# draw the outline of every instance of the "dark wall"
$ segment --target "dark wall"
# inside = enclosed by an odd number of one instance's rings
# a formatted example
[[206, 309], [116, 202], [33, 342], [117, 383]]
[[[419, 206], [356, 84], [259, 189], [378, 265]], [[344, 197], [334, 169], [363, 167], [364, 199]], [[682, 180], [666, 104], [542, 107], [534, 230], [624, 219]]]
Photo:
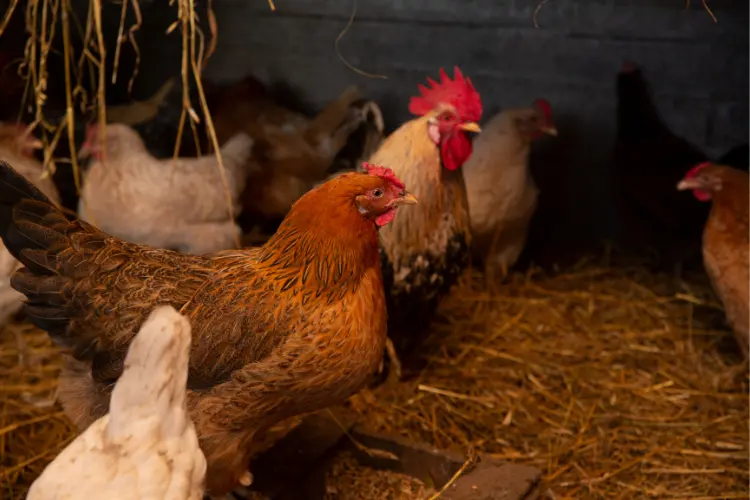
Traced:
[[[388, 79], [369, 79], [350, 70], [337, 58], [333, 43], [350, 17], [354, 0], [276, 0], [277, 12], [271, 12], [265, 0], [223, 0], [214, 2], [219, 29], [218, 46], [204, 76], [218, 82], [232, 82], [251, 72], [267, 82], [289, 82], [314, 109], [334, 98], [348, 85], [356, 83], [381, 104], [390, 129], [409, 118], [407, 101], [427, 75], [436, 76], [439, 68], [458, 64], [480, 90], [485, 106], [485, 120], [500, 108], [524, 105], [541, 96], [550, 100], [561, 136], [556, 139], [545, 139], [535, 146], [534, 170], [553, 223], [544, 226], [544, 240], [611, 236], [616, 228], [608, 181], [615, 122], [615, 76], [624, 57], [639, 62], [652, 86], [657, 104], [671, 128], [715, 156], [748, 138], [748, 0], [707, 0], [719, 23], [714, 22], [698, 0], [685, 9], [685, 0], [549, 0], [539, 9], [537, 30], [532, 23], [537, 0], [359, 0], [354, 24], [340, 42], [341, 52], [349, 62], [367, 72], [388, 75]], [[180, 47], [179, 29], [167, 37], [165, 30], [175, 20], [176, 8], [163, 1], [140, 1], [145, 23], [137, 35], [142, 51], [141, 70], [132, 95], [144, 99], [179, 69]], [[108, 40], [113, 41], [119, 21], [120, 5], [106, 3], [103, 17]], [[108, 95], [112, 103], [126, 99], [125, 77]], [[123, 59], [122, 75], [129, 75], [129, 63]], [[85, 10], [85, 0], [75, 0]]]
[[334, 41], [348, 21], [354, 3], [350, 0], [278, 0], [275, 14], [263, 0], [217, 2], [217, 17], [220, 28], [218, 49], [208, 68], [208, 76], [230, 82], [251, 71], [266, 81], [281, 80], [290, 82], [316, 107], [335, 97], [347, 84], [357, 83], [381, 103], [390, 128], [409, 118], [407, 100], [427, 75], [436, 76], [439, 67], [458, 65], [471, 77], [485, 102], [485, 119], [499, 108], [523, 105], [540, 96], [551, 101], [560, 132], [559, 140], [538, 144], [543, 160], [535, 168], [541, 184], [556, 185], [554, 196], [565, 199], [566, 207], [558, 229], [561, 233], [611, 235], [615, 224], [607, 186], [615, 119], [614, 79], [623, 58], [631, 58], [643, 66], [663, 115], [673, 129], [714, 155], [748, 139], [748, 1], [708, 1], [719, 22], [715, 24], [698, 0], [687, 9], [682, 0], [550, 0], [539, 9], [537, 30], [532, 21], [537, 2], [530, 0], [501, 1], [481, 0], [371, 0], [358, 2], [356, 20], [339, 45], [347, 61], [367, 72], [388, 75], [387, 80], [365, 78], [344, 67], [334, 51]]

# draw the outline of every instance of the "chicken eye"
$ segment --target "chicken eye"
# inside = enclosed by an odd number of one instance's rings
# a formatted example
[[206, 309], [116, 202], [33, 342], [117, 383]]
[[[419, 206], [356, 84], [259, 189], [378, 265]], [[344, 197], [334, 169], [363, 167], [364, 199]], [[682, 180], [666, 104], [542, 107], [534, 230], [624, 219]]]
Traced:
[[375, 198], [379, 198], [383, 196], [383, 192], [381, 189], [377, 188], [372, 191], [372, 196]]
[[444, 121], [448, 121], [452, 120], [452, 115], [449, 113], [445, 113], [441, 115], [439, 115], [439, 120]]

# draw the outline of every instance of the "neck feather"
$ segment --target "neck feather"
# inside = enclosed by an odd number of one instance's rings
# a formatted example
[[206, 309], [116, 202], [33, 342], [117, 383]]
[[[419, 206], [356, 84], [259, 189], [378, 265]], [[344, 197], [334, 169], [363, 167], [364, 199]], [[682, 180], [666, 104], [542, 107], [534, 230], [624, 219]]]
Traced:
[[358, 212], [353, 202], [343, 197], [339, 200], [331, 199], [320, 199], [323, 192], [316, 190], [299, 200], [274, 235], [260, 251], [260, 263], [270, 272], [286, 278], [284, 288], [299, 287], [311, 289], [320, 292], [357, 287], [364, 273], [374, 268], [380, 273], [380, 263], [378, 249], [378, 233], [374, 222], [363, 218]]

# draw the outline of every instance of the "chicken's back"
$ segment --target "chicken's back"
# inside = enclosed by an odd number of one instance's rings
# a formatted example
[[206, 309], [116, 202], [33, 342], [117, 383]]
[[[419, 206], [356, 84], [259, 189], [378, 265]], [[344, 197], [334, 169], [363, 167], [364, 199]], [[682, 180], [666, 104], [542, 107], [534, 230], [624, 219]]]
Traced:
[[225, 169], [226, 188], [214, 154], [198, 158], [185, 158], [158, 160], [144, 150], [136, 150], [92, 163], [86, 175], [82, 196], [79, 202], [79, 215], [85, 220], [116, 236], [131, 242], [201, 254], [233, 247], [238, 229], [229, 215], [228, 201], [232, 201], [235, 216], [238, 211], [238, 196], [243, 187], [253, 140], [245, 134], [237, 134], [222, 147], [222, 156]]
[[727, 319], [734, 332], [745, 357], [749, 356], [750, 340], [749, 310], [750, 306], [750, 254], [750, 226], [748, 222], [748, 190], [750, 186], [747, 173], [728, 167], [723, 167], [725, 179], [722, 191], [715, 196], [709, 217], [703, 236], [703, 256], [706, 269], [716, 293], [724, 306]]
[[513, 123], [514, 110], [508, 110], [497, 115], [484, 126], [483, 132], [474, 139], [472, 155], [462, 168], [466, 185], [473, 240], [472, 245], [481, 259], [485, 259], [492, 246], [496, 249], [494, 264], [509, 266], [513, 264], [520, 254], [525, 244], [528, 226], [536, 208], [539, 191], [528, 168], [530, 142], [522, 137]]

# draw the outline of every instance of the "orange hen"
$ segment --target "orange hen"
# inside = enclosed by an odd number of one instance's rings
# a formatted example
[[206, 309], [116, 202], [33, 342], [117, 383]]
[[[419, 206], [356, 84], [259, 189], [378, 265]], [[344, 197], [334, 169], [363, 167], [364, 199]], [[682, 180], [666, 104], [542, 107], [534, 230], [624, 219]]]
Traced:
[[152, 308], [169, 304], [189, 319], [193, 333], [188, 379], [188, 405], [208, 462], [207, 489], [213, 495], [222, 495], [248, 479], [248, 460], [258, 449], [266, 430], [283, 420], [341, 402], [362, 388], [381, 361], [386, 335], [386, 312], [378, 249], [378, 228], [391, 222], [399, 205], [417, 203], [390, 169], [368, 166], [368, 173], [345, 174], [310, 191], [295, 204], [275, 235], [262, 247], [195, 256], [123, 242], [65, 213], [6, 163], [0, 161], [0, 235], [11, 253], [26, 266], [13, 275], [12, 286], [28, 298], [24, 308], [31, 322], [45, 330], [69, 354], [60, 382], [60, 398], [67, 415], [82, 429], [107, 412], [114, 382], [121, 376], [127, 349]]
[[712, 201], [712, 205], [703, 234], [702, 250], [705, 268], [715, 291], [724, 306], [728, 321], [733, 329], [744, 356], [748, 357], [749, 340], [750, 274], [749, 268], [750, 228], [748, 220], [750, 183], [748, 173], [730, 167], [704, 162], [691, 169], [678, 185], [678, 190], [692, 190], [695, 197], [702, 201]]

